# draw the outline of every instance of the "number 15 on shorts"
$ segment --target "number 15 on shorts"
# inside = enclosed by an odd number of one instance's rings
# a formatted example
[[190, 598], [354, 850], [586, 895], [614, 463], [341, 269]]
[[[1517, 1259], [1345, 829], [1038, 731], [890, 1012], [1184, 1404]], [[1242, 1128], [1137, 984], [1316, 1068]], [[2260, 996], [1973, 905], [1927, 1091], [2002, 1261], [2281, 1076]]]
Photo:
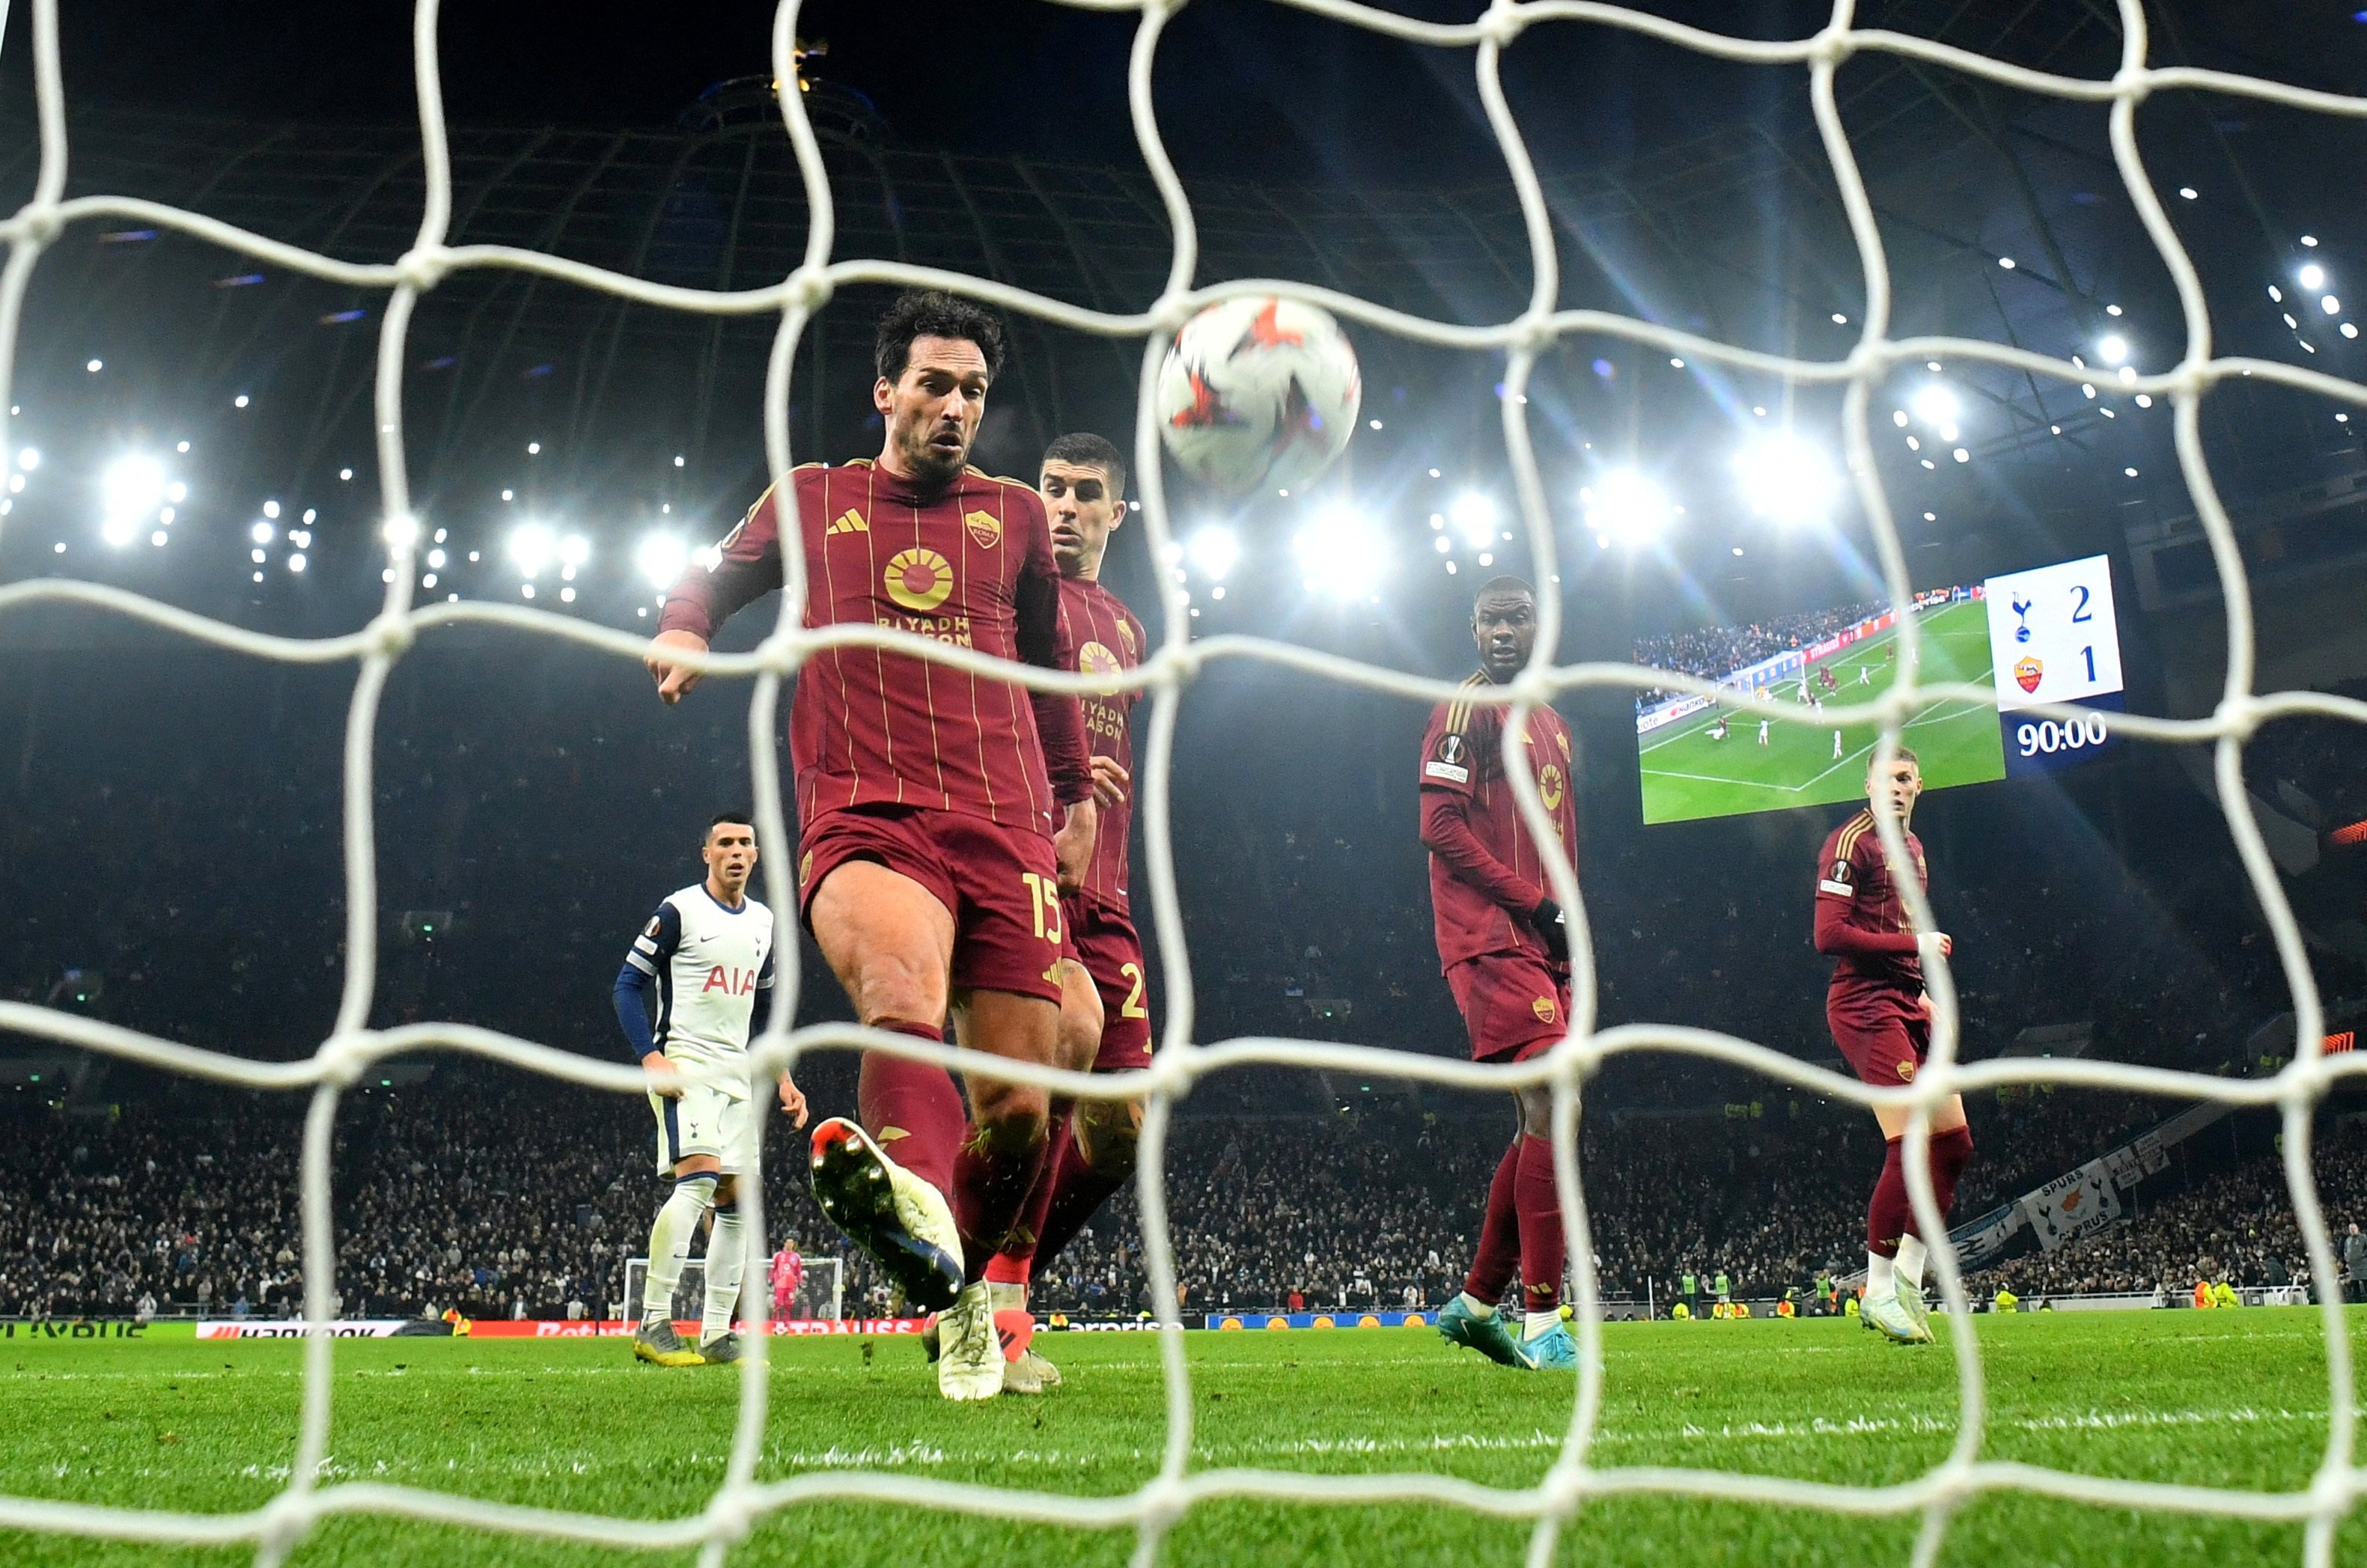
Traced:
[[1057, 946], [1062, 942], [1058, 886], [1055, 879], [1030, 871], [1021, 875], [1030, 894], [1035, 935]]

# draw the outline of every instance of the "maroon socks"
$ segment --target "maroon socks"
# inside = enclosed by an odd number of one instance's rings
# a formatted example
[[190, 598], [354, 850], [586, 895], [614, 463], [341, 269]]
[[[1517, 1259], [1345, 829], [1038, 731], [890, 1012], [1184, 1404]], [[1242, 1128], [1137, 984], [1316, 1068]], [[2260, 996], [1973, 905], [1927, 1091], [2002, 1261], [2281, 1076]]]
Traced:
[[[865, 1054], [860, 1063], [857, 1095], [858, 1115], [862, 1125], [895, 1162], [951, 1196], [956, 1154], [963, 1138], [968, 1115], [961, 1093], [946, 1069], [936, 1065], [899, 1059], [874, 1052]], [[930, 1025], [883, 1020], [878, 1028], [939, 1043], [943, 1031]]]
[[1558, 1308], [1567, 1264], [1567, 1238], [1559, 1211], [1551, 1140], [1525, 1135], [1517, 1140], [1518, 1167], [1514, 1186], [1524, 1311], [1533, 1314]]
[[1515, 1191], [1523, 1139], [1516, 1135], [1498, 1166], [1490, 1184], [1479, 1242], [1464, 1286], [1465, 1292], [1491, 1306], [1498, 1304], [1520, 1261], [1520, 1242]]

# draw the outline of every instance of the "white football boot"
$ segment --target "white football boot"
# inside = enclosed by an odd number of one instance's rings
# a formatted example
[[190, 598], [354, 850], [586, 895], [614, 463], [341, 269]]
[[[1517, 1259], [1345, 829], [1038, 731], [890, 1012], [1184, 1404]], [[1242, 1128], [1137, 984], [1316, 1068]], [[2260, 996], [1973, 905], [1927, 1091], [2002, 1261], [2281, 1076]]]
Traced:
[[1003, 1392], [1007, 1365], [994, 1325], [988, 1283], [981, 1280], [963, 1287], [952, 1306], [940, 1316], [941, 1354], [936, 1366], [940, 1393], [948, 1400], [961, 1401], [991, 1399]]

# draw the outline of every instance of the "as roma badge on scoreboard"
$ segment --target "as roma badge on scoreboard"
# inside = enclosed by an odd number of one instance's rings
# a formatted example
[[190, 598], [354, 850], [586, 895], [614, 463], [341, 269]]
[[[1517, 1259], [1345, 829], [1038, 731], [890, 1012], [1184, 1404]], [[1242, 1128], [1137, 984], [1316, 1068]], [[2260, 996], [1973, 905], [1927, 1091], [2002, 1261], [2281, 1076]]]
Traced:
[[2026, 694], [2034, 694], [2042, 680], [2043, 663], [2033, 657], [2025, 657], [2018, 661], [2014, 668], [2014, 675], [2017, 682]]

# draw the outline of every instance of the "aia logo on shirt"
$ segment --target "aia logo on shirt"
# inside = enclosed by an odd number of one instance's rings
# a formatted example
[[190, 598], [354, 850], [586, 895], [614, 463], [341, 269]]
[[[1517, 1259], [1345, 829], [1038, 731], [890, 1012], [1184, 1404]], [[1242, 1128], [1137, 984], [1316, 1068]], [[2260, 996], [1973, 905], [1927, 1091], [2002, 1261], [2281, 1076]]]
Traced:
[[717, 965], [710, 968], [701, 990], [701, 996], [719, 990], [730, 997], [750, 996], [757, 987], [757, 970], [743, 970], [730, 966]]
[[899, 551], [889, 562], [884, 574], [884, 589], [889, 598], [904, 609], [920, 615], [935, 611], [951, 594], [955, 581], [953, 568], [942, 555], [923, 546]]

